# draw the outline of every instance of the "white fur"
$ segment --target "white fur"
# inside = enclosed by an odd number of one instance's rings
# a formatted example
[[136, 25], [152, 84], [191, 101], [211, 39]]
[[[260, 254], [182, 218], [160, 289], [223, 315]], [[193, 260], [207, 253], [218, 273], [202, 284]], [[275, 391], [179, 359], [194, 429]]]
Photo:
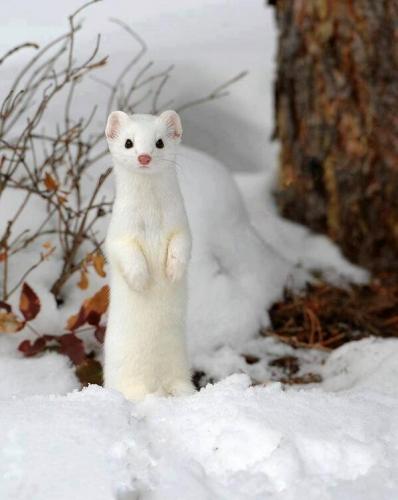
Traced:
[[[169, 110], [158, 117], [150, 115], [137, 115], [129, 116], [121, 112], [114, 112], [109, 117], [106, 132], [110, 151], [113, 159], [116, 184], [116, 196], [106, 240], [106, 249], [111, 271], [111, 293], [108, 323], [105, 342], [105, 362], [104, 366], [105, 386], [119, 390], [129, 399], [140, 399], [150, 393], [181, 395], [193, 392], [186, 353], [184, 335], [187, 296], [186, 279], [186, 268], [190, 257], [191, 239], [186, 213], [175, 170], [176, 147], [182, 132], [178, 114]], [[137, 157], [142, 154], [150, 154], [153, 160], [145, 169], [139, 165]], [[133, 140], [134, 148], [125, 149], [126, 139]], [[158, 149], [155, 145], [160, 137], [164, 143], [164, 149]]]

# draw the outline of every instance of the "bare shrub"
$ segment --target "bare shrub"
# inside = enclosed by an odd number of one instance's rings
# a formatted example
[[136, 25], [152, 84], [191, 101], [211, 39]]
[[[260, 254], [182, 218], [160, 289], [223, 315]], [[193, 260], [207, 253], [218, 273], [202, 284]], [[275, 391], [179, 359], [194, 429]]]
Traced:
[[[113, 19], [131, 40], [135, 51], [112, 83], [106, 82], [95, 74], [107, 64], [108, 58], [100, 54], [100, 35], [86, 58], [79, 57], [77, 49], [82, 24], [78, 19], [80, 14], [99, 0], [92, 0], [68, 17], [68, 30], [42, 47], [32, 42], [23, 43], [11, 49], [0, 58], [0, 66], [6, 65], [10, 58], [24, 51], [34, 51], [32, 55], [14, 77], [0, 105], [0, 204], [6, 194], [13, 192], [19, 203], [13, 203], [13, 212], [7, 209], [6, 222], [0, 236], [0, 331], [18, 331], [24, 327], [32, 328], [28, 321], [19, 319], [12, 311], [8, 302], [15, 293], [31, 290], [25, 282], [30, 274], [52, 255], [60, 255], [62, 263], [58, 275], [53, 275], [50, 290], [58, 304], [62, 304], [65, 284], [76, 273], [81, 273], [78, 285], [82, 290], [88, 288], [88, 267], [92, 266], [101, 277], [105, 276], [101, 234], [98, 229], [102, 218], [111, 211], [112, 199], [103, 188], [111, 171], [103, 161], [107, 154], [103, 128], [96, 125], [98, 111], [105, 112], [99, 123], [105, 123], [107, 114], [114, 109], [122, 109], [130, 113], [136, 112], [138, 106], [143, 107], [149, 112], [157, 113], [172, 103], [159, 104], [162, 91], [171, 76], [173, 66], [157, 71], [153, 62], [144, 60], [147, 50], [145, 42], [128, 26], [121, 21]], [[88, 77], [101, 83], [103, 88], [101, 100], [106, 102], [105, 109], [98, 110], [96, 105], [86, 116], [78, 116], [79, 108], [74, 101], [83, 83], [88, 83]], [[180, 111], [227, 95], [229, 86], [244, 76], [244, 71], [218, 87], [207, 95], [174, 107]], [[37, 332], [36, 343], [25, 342], [20, 349], [27, 355], [32, 355], [51, 347], [55, 341], [51, 335], [42, 336]], [[81, 354], [81, 346], [73, 337], [66, 337], [63, 345], [57, 344], [60, 352], [77, 350]], [[37, 250], [37, 258], [23, 269], [20, 265], [22, 253]], [[28, 224], [20, 224], [29, 213], [39, 214], [41, 220], [33, 220]], [[100, 322], [92, 323], [86, 318], [85, 323], [94, 327], [98, 338], [102, 335]], [[65, 327], [66, 335], [74, 335], [75, 328]], [[55, 108], [57, 117], [55, 124], [51, 113]], [[10, 265], [18, 261], [18, 269]]]

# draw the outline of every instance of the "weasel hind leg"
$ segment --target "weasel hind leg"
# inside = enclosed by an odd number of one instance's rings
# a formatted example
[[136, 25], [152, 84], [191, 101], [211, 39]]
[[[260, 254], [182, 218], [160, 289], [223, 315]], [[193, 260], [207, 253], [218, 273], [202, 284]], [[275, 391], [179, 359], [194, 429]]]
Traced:
[[189, 380], [177, 380], [167, 384], [154, 391], [149, 390], [147, 386], [143, 384], [134, 384], [119, 390], [128, 400], [135, 401], [142, 401], [147, 395], [152, 394], [158, 396], [189, 396], [196, 392], [194, 385]]
[[196, 391], [194, 386], [191, 381], [187, 380], [175, 380], [165, 385], [165, 391], [168, 395], [175, 396], [185, 396], [192, 395]]
[[119, 389], [121, 393], [125, 396], [126, 399], [133, 401], [140, 401], [144, 399], [147, 395], [156, 393], [156, 392], [149, 390], [148, 386], [144, 384], [140, 383], [134, 383]]

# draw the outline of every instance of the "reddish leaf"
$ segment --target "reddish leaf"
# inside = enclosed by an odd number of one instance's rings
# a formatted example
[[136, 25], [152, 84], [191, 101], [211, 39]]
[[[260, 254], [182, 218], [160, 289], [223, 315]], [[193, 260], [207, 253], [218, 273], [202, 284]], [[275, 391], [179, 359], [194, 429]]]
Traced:
[[93, 311], [89, 311], [86, 318], [86, 322], [91, 325], [93, 326], [97, 326], [99, 323], [101, 319], [101, 315], [96, 311], [92, 310]]
[[65, 334], [59, 337], [59, 341], [60, 347], [59, 352], [68, 356], [75, 365], [80, 365], [86, 358], [86, 354], [84, 349], [84, 345], [81, 339], [80, 339], [73, 333], [68, 333], [70, 334]]
[[36, 317], [40, 311], [41, 306], [39, 298], [29, 285], [25, 282], [23, 285], [21, 293], [19, 306], [20, 310], [24, 317], [26, 321], [30, 321]]
[[98, 325], [102, 315], [106, 312], [109, 302], [109, 288], [106, 284], [93, 296], [85, 301], [77, 314], [70, 317], [67, 322], [67, 330], [73, 331], [88, 322], [90, 325]]
[[83, 305], [80, 309], [79, 311], [76, 315], [72, 315], [68, 320], [67, 323], [67, 329], [71, 331], [73, 331], [85, 324], [86, 320], [86, 312]]
[[18, 349], [20, 351], [26, 355], [30, 350], [32, 346], [31, 341], [29, 340], [24, 340], [19, 344]]
[[33, 344], [32, 344], [30, 340], [25, 340], [20, 343], [18, 347], [18, 350], [28, 357], [33, 356], [41, 352], [43, 352], [46, 347], [46, 341], [44, 337], [45, 336], [43, 336], [36, 339]]
[[102, 344], [104, 343], [105, 335], [106, 330], [104, 326], [98, 325], [94, 333], [95, 338]]

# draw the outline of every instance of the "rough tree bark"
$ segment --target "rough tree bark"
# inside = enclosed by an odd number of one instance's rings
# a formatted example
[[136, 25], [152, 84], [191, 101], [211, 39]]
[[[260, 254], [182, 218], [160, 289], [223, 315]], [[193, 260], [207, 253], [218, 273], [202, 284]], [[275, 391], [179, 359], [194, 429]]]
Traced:
[[269, 0], [275, 7], [279, 34], [278, 65], [275, 89], [276, 123], [275, 135], [281, 141], [280, 182], [277, 198], [283, 215], [305, 224], [317, 231], [325, 232], [340, 244], [345, 254], [353, 260], [375, 271], [398, 271], [398, 0]]

